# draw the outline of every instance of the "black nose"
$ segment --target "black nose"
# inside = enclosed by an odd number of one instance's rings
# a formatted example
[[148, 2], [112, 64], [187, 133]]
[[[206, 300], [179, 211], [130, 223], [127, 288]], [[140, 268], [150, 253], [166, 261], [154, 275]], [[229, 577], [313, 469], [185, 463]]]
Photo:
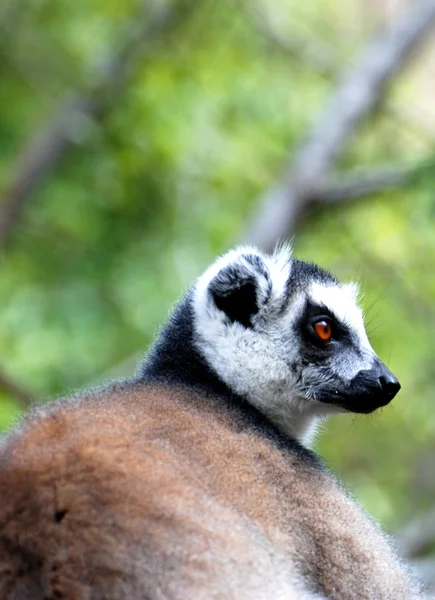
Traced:
[[386, 366], [382, 364], [380, 373], [379, 378], [379, 384], [385, 394], [391, 399], [397, 394], [401, 387], [401, 386], [398, 380], [393, 374]]
[[373, 363], [370, 369], [359, 371], [355, 377], [351, 380], [345, 390], [339, 393], [335, 390], [335, 398], [339, 399], [337, 403], [348, 411], [367, 414], [390, 403], [401, 387], [399, 381], [380, 359], [376, 358]]

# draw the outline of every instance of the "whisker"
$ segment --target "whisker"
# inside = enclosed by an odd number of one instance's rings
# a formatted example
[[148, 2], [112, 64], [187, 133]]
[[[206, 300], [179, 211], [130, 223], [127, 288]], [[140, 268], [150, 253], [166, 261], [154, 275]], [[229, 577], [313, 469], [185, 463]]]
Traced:
[[389, 281], [385, 286], [381, 292], [379, 294], [369, 305], [369, 306], [364, 309], [363, 313], [365, 318], [368, 316], [374, 307], [385, 294], [391, 285], [391, 281]]

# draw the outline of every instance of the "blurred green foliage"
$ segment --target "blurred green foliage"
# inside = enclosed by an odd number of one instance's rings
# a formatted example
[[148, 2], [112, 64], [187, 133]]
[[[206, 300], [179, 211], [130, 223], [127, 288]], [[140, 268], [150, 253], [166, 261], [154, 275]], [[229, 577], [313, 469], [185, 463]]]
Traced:
[[[30, 197], [1, 257], [0, 296], [2, 369], [44, 399], [116, 376], [129, 375], [174, 301], [211, 260], [239, 240], [261, 192], [273, 183], [335, 85], [336, 75], [361, 48], [376, 19], [363, 4], [332, 0], [241, 3], [203, 0], [149, 43], [121, 89], [113, 89], [113, 105], [101, 118], [84, 119], [73, 132], [75, 144]], [[360, 201], [315, 210], [302, 225], [294, 241], [295, 255], [322, 264], [343, 279], [360, 280], [375, 348], [401, 380], [404, 389], [392, 405], [370, 417], [338, 416], [331, 420], [317, 445], [326, 460], [340, 474], [363, 504], [390, 528], [431, 505], [435, 491], [435, 479], [429, 466], [435, 458], [434, 370], [432, 365], [435, 346], [435, 204], [432, 169], [426, 169], [405, 188]], [[32, 133], [49, 125], [67, 95], [92, 93], [107, 62], [115, 55], [145, 11], [140, 0], [74, 0], [5, 0], [0, 7], [0, 187], [6, 191], [16, 160]], [[412, 70], [395, 83], [388, 100], [365, 125], [339, 164], [340, 169], [394, 162], [413, 164], [433, 153], [433, 139], [428, 132], [400, 119], [390, 107], [407, 106], [415, 80]], [[14, 398], [2, 393], [0, 407], [0, 427], [7, 428], [20, 412]], [[331, 62], [326, 70], [316, 64], [316, 58]], [[149, 19], [152, 31], [153, 6], [150, 2]], [[279, 42], [284, 39], [296, 42], [288, 47]], [[264, 10], [272, 21], [265, 25]], [[323, 43], [331, 51], [326, 58]]]

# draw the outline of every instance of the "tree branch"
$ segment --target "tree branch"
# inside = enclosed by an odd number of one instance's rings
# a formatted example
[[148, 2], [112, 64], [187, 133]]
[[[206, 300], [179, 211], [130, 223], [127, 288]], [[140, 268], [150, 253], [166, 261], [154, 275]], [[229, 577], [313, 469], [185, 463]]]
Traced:
[[4, 245], [7, 237], [30, 194], [32, 190], [43, 178], [53, 165], [73, 142], [74, 138], [72, 134], [79, 121], [92, 114], [95, 110], [95, 105], [88, 99], [78, 98], [72, 101], [68, 101], [60, 111], [54, 122], [41, 134], [29, 141], [16, 163], [11, 181], [7, 190], [4, 194], [0, 206], [0, 248]]
[[150, 20], [149, 9], [131, 26], [128, 38], [116, 54], [109, 60], [101, 71], [101, 75], [92, 89], [86, 92], [76, 92], [71, 94], [69, 99], [63, 102], [55, 113], [57, 117], [42, 131], [29, 140], [17, 160], [9, 184], [0, 201], [0, 249], [4, 246], [16, 220], [33, 190], [53, 167], [78, 140], [77, 132], [83, 131], [83, 125], [91, 119], [100, 120], [114, 104], [127, 83], [130, 74], [147, 49], [161, 32], [167, 29], [185, 15], [194, 4], [191, 0], [181, 0], [171, 9], [163, 9]]
[[271, 45], [292, 58], [295, 58], [314, 69], [319, 73], [327, 77], [335, 76], [337, 72], [337, 61], [333, 51], [330, 45], [314, 35], [308, 36], [292, 31], [291, 37], [280, 33], [274, 25], [264, 7], [249, 0], [242, 3], [242, 9], [259, 32]]
[[402, 529], [397, 532], [395, 536], [399, 545], [408, 556], [413, 557], [421, 553], [427, 548], [435, 544], [435, 507], [428, 511], [428, 512], [406, 524]]
[[[428, 556], [417, 559], [411, 562], [411, 564], [417, 575], [420, 581], [424, 583], [430, 587], [432, 591], [435, 586], [435, 560], [433, 556], [431, 557]], [[423, 596], [423, 598], [427, 598], [427, 600], [434, 599], [433, 595]]]
[[31, 403], [33, 399], [31, 393], [22, 386], [14, 381], [8, 376], [0, 369], [0, 390], [6, 393], [17, 400], [23, 407], [28, 407]]
[[278, 185], [265, 193], [259, 202], [259, 208], [244, 236], [244, 241], [261, 247], [268, 251], [272, 250], [277, 240], [291, 235], [308, 199], [312, 197], [313, 188], [321, 185], [334, 163], [337, 156], [344, 148], [358, 124], [381, 101], [387, 85], [395, 74], [402, 69], [416, 47], [420, 44], [435, 22], [435, 0], [425, 0], [415, 5], [415, 8], [395, 23], [381, 36], [371, 42], [357, 64], [344, 78], [333, 95], [326, 109], [313, 127], [306, 141], [301, 146]]
[[377, 192], [392, 188], [396, 188], [405, 185], [422, 171], [422, 165], [418, 165], [414, 167], [388, 167], [366, 171], [359, 170], [354, 173], [347, 174], [342, 178], [329, 178], [318, 186], [313, 186], [310, 192], [310, 198], [307, 194], [306, 202], [308, 206], [314, 203], [322, 203], [329, 204], [340, 203], [355, 200]]

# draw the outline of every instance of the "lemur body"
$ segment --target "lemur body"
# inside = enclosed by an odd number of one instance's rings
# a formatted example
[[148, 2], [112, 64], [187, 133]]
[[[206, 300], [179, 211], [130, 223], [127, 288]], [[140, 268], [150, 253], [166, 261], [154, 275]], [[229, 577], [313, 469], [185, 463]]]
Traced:
[[342, 285], [320, 268], [291, 259], [287, 249], [270, 258], [253, 249], [239, 249], [218, 260], [196, 283], [176, 309], [144, 363], [137, 378], [39, 408], [3, 440], [0, 459], [0, 600], [170, 600], [205, 599], [264, 600], [364, 599], [403, 600], [419, 597], [419, 590], [386, 539], [305, 445], [317, 421], [335, 411], [369, 412], [389, 402], [401, 386], [377, 357], [367, 339], [353, 289]]

